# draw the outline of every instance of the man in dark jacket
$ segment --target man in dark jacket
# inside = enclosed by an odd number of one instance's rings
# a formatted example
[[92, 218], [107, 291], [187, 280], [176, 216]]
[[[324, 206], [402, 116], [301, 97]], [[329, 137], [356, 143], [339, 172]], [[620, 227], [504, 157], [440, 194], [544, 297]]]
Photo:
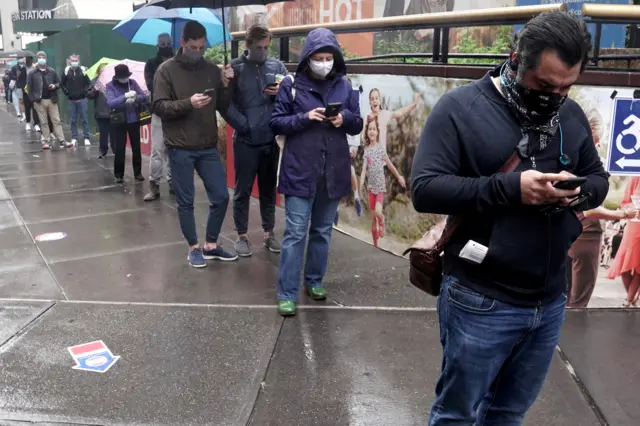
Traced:
[[21, 122], [25, 120], [23, 100], [24, 92], [24, 88], [26, 84], [27, 75], [29, 71], [25, 65], [25, 58], [18, 58], [17, 64], [13, 66], [10, 72], [10, 87], [12, 91], [16, 116], [19, 117]]
[[[180, 223], [183, 234], [189, 245], [188, 261], [191, 266], [199, 268], [207, 266], [206, 259], [229, 261], [237, 260], [237, 255], [226, 251], [217, 243], [229, 200], [224, 168], [217, 147], [219, 142], [216, 110], [225, 116], [229, 105], [228, 84], [234, 72], [229, 65], [223, 71], [215, 64], [203, 58], [206, 47], [206, 30], [199, 22], [189, 21], [184, 25], [181, 42], [182, 47], [176, 57], [164, 62], [157, 71], [154, 84], [154, 111], [162, 120], [165, 143], [168, 147], [173, 187], [175, 191]], [[194, 169], [201, 178], [210, 202], [210, 208], [204, 248], [199, 245], [194, 215]]]
[[12, 92], [9, 87], [11, 82], [10, 71], [9, 69], [6, 69], [4, 74], [3, 77], [3, 81], [5, 93], [5, 99], [8, 104], [12, 104]]
[[[160, 188], [159, 184], [163, 177], [164, 171], [171, 191], [171, 172], [168, 161], [162, 128], [162, 120], [154, 113], [151, 122], [151, 139], [152, 143], [150, 163], [149, 182], [150, 188], [149, 192], [144, 198], [145, 201], [152, 201], [158, 199], [160, 195]], [[145, 80], [152, 97], [153, 97], [154, 79], [157, 70], [162, 63], [174, 56], [173, 49], [173, 42], [171, 37], [168, 33], [163, 33], [158, 36], [157, 42], [158, 52], [156, 56], [147, 61], [144, 72]]]
[[95, 79], [91, 81], [91, 88], [87, 95], [88, 99], [94, 100], [94, 117], [97, 123], [100, 137], [99, 144], [99, 155], [98, 159], [104, 159], [107, 155], [110, 144], [112, 151], [115, 155], [113, 140], [110, 136], [111, 132], [110, 115], [110, 110], [106, 95], [106, 87], [98, 80], [108, 63], [101, 63], [98, 68]]
[[252, 255], [247, 233], [248, 229], [250, 198], [253, 186], [257, 175], [259, 194], [260, 208], [264, 233], [264, 246], [272, 252], [278, 253], [282, 250], [274, 235], [278, 157], [278, 148], [269, 126], [274, 101], [279, 89], [279, 81], [288, 73], [282, 62], [268, 57], [271, 35], [266, 26], [254, 25], [247, 30], [246, 43], [247, 51], [231, 63], [236, 77], [231, 84], [232, 102], [228, 112], [228, 121], [235, 130], [234, 139], [235, 192], [233, 200], [233, 214], [238, 238], [235, 248], [239, 256], [247, 257]]
[[87, 93], [91, 87], [91, 83], [86, 73], [86, 69], [80, 66], [80, 56], [75, 54], [69, 57], [69, 65], [65, 70], [61, 78], [61, 86], [62, 90], [69, 99], [69, 114], [71, 121], [72, 143], [77, 146], [78, 138], [77, 122], [79, 116], [82, 121], [84, 136], [84, 146], [91, 146], [88, 119], [88, 104]]
[[[583, 21], [566, 12], [548, 12], [531, 19], [519, 33], [510, 59], [482, 79], [446, 93], [430, 113], [414, 158], [412, 173], [413, 203], [417, 211], [459, 216], [462, 221], [445, 247], [443, 280], [438, 310], [444, 358], [429, 425], [470, 424], [512, 425], [521, 424], [526, 412], [536, 399], [544, 381], [558, 341], [567, 299], [566, 261], [568, 250], [583, 229], [574, 211], [595, 208], [603, 202], [608, 192], [608, 178], [594, 144], [587, 118], [578, 104], [566, 96], [586, 66], [591, 46], [590, 35]], [[575, 176], [584, 177], [584, 183], [572, 190], [556, 189], [553, 184]], [[510, 157], [521, 161], [517, 167], [502, 168]]]
[[43, 138], [43, 149], [49, 149], [50, 133], [49, 126], [43, 124], [51, 120], [54, 128], [55, 136], [60, 144], [60, 147], [73, 147], [71, 143], [65, 143], [58, 106], [58, 98], [57, 91], [60, 87], [60, 83], [55, 70], [47, 65], [47, 54], [41, 51], [36, 54], [37, 62], [37, 67], [29, 72], [27, 80], [27, 91], [30, 98], [39, 117]]

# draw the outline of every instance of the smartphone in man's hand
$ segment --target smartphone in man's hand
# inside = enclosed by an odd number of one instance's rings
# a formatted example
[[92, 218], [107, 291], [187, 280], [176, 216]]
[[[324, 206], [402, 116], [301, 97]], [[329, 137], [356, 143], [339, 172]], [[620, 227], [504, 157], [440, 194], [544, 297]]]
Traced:
[[210, 89], [206, 89], [203, 93], [203, 95], [210, 96], [208, 97], [213, 97], [215, 94], [215, 89], [211, 88]]

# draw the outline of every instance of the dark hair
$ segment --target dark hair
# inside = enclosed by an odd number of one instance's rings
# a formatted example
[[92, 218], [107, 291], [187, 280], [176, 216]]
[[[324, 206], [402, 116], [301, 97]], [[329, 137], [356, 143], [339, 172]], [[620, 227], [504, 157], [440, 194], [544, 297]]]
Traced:
[[246, 41], [248, 46], [250, 46], [257, 42], [267, 39], [271, 42], [272, 36], [268, 28], [260, 24], [256, 24], [249, 27], [246, 31]]
[[520, 32], [514, 37], [513, 48], [517, 55], [518, 65], [518, 73], [521, 77], [526, 71], [537, 67], [542, 53], [548, 50], [552, 50], [556, 52], [562, 61], [571, 67], [581, 62], [581, 72], [585, 70], [588, 60], [588, 56], [592, 49], [591, 35], [584, 22], [571, 13], [559, 11], [551, 11], [542, 13], [528, 21]]
[[204, 38], [207, 36], [205, 27], [197, 21], [191, 21], [186, 22], [183, 28], [182, 33], [182, 37], [185, 42], [192, 40], [198, 40]]

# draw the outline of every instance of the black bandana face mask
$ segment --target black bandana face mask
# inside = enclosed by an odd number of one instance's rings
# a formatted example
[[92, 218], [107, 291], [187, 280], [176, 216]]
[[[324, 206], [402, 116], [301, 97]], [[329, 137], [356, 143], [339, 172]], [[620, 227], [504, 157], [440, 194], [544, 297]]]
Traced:
[[520, 83], [516, 83], [514, 87], [518, 93], [521, 101], [528, 113], [530, 119], [536, 123], [543, 123], [547, 122], [557, 114], [560, 108], [565, 102], [567, 97], [559, 94], [532, 89], [527, 88]]

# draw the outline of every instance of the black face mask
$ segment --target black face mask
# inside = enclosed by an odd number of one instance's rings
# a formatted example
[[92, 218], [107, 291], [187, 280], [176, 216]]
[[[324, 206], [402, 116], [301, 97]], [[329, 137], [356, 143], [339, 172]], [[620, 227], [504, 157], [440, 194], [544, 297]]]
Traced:
[[515, 83], [515, 89], [519, 96], [531, 119], [537, 122], [545, 122], [557, 114], [560, 108], [566, 100], [567, 96], [562, 95], [555, 93], [548, 92], [527, 88], [519, 83]]
[[34, 61], [33, 62], [33, 58], [27, 58], [25, 61], [27, 67], [31, 67], [32, 66]]
[[159, 48], [158, 49], [158, 53], [161, 57], [165, 58], [169, 58], [174, 56], [173, 48], [169, 47], [161, 47]]

